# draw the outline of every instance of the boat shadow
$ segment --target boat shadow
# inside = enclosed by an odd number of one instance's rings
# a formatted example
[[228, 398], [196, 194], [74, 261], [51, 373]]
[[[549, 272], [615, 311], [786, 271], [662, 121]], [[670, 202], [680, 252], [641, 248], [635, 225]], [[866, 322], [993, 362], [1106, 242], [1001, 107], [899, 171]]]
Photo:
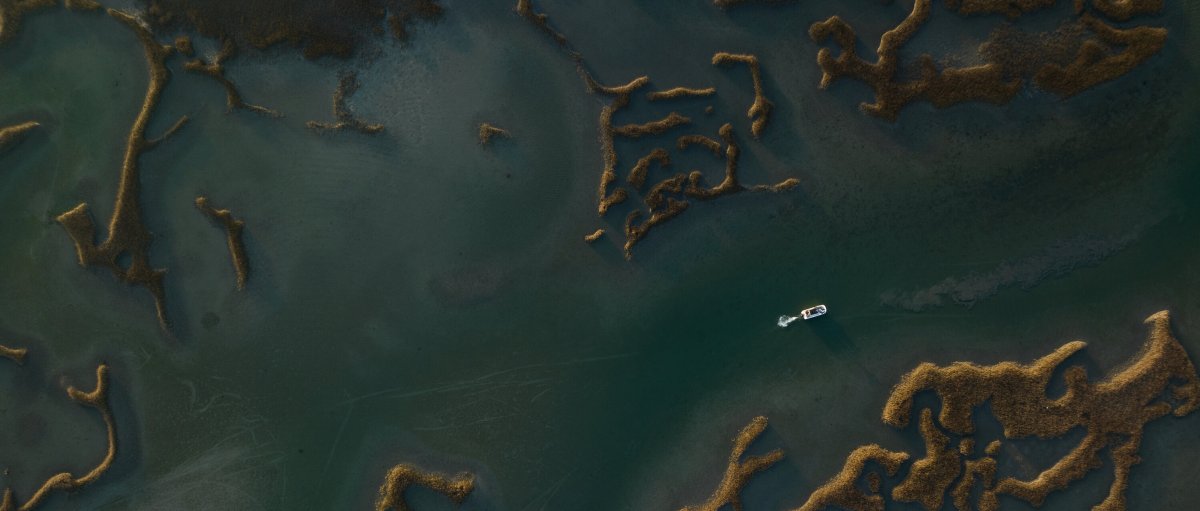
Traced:
[[859, 349], [853, 342], [839, 322], [827, 316], [808, 321], [804, 321], [804, 325], [823, 342], [830, 351], [838, 356], [848, 354], [855, 355], [859, 353]]
[[841, 324], [832, 318], [827, 316], [804, 322], [809, 329], [827, 348], [836, 358], [848, 361], [858, 366], [873, 383], [879, 383], [878, 378], [861, 362], [865, 355], [852, 340]]

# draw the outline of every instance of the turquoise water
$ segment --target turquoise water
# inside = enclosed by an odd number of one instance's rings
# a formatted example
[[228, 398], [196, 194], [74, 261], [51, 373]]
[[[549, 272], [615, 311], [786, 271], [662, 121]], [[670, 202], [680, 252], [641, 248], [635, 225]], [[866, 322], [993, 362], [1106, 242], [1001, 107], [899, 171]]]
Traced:
[[[1198, 150], [1197, 9], [1176, 1], [1148, 21], [1171, 30], [1165, 50], [1128, 75], [1066, 100], [1029, 89], [1008, 105], [910, 106], [894, 124], [860, 114], [857, 103], [871, 98], [868, 87], [845, 79], [823, 92], [807, 25], [836, 13], [854, 24], [867, 49], [904, 15], [909, 3], [813, 2], [722, 11], [705, 2], [539, 2], [606, 84], [649, 73], [656, 87], [716, 85], [713, 117], [693, 112], [707, 134], [728, 119], [739, 133], [746, 182], [803, 181], [798, 192], [736, 196], [696, 205], [640, 243], [628, 263], [611, 237], [587, 246], [580, 238], [599, 227], [618, 230], [623, 211], [598, 220], [593, 199], [601, 165], [596, 126], [602, 99], [588, 94], [568, 59], [505, 2], [448, 2], [444, 19], [419, 28], [407, 46], [385, 44], [374, 62], [306, 62], [289, 53], [246, 54], [229, 67], [247, 100], [281, 110], [282, 120], [226, 110], [216, 82], [179, 70], [179, 60], [150, 132], [158, 133], [186, 113], [192, 121], [174, 138], [143, 157], [142, 206], [155, 237], [151, 261], [166, 269], [171, 334], [159, 330], [148, 293], [119, 283], [106, 271], [82, 269], [54, 216], [86, 200], [102, 225], [111, 211], [126, 130], [143, 98], [146, 69], [135, 37], [103, 16], [63, 12], [30, 15], [18, 37], [0, 49], [0, 125], [36, 118], [43, 128], [0, 157], [0, 343], [30, 347], [29, 365], [0, 364], [0, 452], [5, 484], [26, 497], [42, 479], [62, 469], [85, 470], [102, 454], [103, 429], [92, 413], [62, 399], [60, 376], [88, 388], [97, 361], [110, 363], [120, 449], [115, 467], [93, 486], [48, 502], [51, 509], [368, 509], [387, 467], [406, 461], [444, 472], [475, 472], [478, 486], [462, 510], [671, 509], [703, 501], [720, 480], [732, 436], [756, 414], [770, 417], [771, 429], [756, 450], [783, 447], [789, 457], [747, 488], [747, 509], [792, 509], [838, 470], [853, 447], [871, 442], [920, 453], [917, 433], [886, 428], [878, 418], [891, 384], [919, 362], [1031, 360], [1077, 337], [1087, 340], [1093, 379], [1135, 354], [1144, 336], [1143, 317], [1171, 308], [1176, 334], [1192, 355], [1200, 353], [1200, 302], [1193, 291], [1200, 269]], [[1129, 491], [1130, 509], [1181, 509], [1199, 497], [1190, 481], [1200, 427], [1196, 414], [1151, 423]], [[303, 122], [330, 119], [329, 98], [341, 68], [357, 68], [363, 87], [350, 103], [361, 118], [388, 126], [384, 135], [316, 135]], [[252, 274], [246, 291], [237, 292], [223, 234], [191, 205], [199, 193], [244, 219]], [[708, 62], [715, 51], [754, 52], [762, 62], [766, 93], [776, 106], [762, 140], [749, 138], [745, 109], [753, 95], [745, 68], [715, 68]], [[1045, 509], [1080, 509], [1101, 501], [1111, 476], [1103, 470], [1047, 501]], [[919, 48], [961, 49], [952, 14], [938, 4]], [[830, 304], [829, 318], [780, 331], [773, 319], [812, 303]], [[479, 148], [475, 126], [486, 121], [508, 129], [513, 136]], [[416, 509], [450, 509], [432, 493], [413, 493]], [[654, 118], [653, 108], [637, 101], [622, 123]], [[624, 144], [623, 162], [645, 146]]]

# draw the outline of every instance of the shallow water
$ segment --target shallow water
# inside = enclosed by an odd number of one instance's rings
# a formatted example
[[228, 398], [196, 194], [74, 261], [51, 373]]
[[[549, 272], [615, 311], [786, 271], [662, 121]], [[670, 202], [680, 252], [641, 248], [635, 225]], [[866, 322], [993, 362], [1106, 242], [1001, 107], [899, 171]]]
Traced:
[[[50, 509], [368, 509], [387, 468], [401, 462], [476, 475], [477, 487], [461, 510], [674, 509], [703, 501], [722, 477], [731, 438], [755, 415], [769, 416], [771, 428], [753, 451], [784, 447], [786, 461], [756, 477], [745, 493], [747, 509], [792, 509], [838, 470], [853, 447], [869, 443], [921, 453], [916, 427], [895, 431], [878, 418], [891, 385], [919, 362], [1032, 360], [1075, 338], [1085, 339], [1093, 380], [1135, 354], [1145, 336], [1142, 318], [1170, 308], [1177, 337], [1193, 356], [1200, 352], [1200, 239], [1197, 74], [1199, 9], [1178, 1], [1142, 21], [1170, 29], [1166, 49], [1129, 74], [1066, 100], [1029, 88], [1005, 106], [970, 103], [939, 110], [918, 102], [891, 124], [857, 111], [871, 90], [846, 78], [822, 92], [808, 25], [837, 13], [858, 28], [864, 53], [905, 14], [909, 2], [810, 2], [743, 6], [726, 13], [706, 2], [544, 2], [536, 4], [582, 53], [600, 81], [614, 85], [648, 73], [655, 88], [716, 85], [712, 117], [689, 105], [705, 134], [729, 120], [743, 145], [742, 174], [749, 184], [799, 177], [799, 190], [777, 194], [745, 194], [694, 205], [622, 258], [618, 235], [625, 208], [598, 219], [593, 204], [602, 163], [596, 127], [603, 99], [588, 93], [567, 56], [503, 2], [445, 2], [446, 15], [402, 45], [386, 42], [374, 61], [307, 63], [289, 52], [246, 53], [229, 67], [247, 100], [283, 111], [281, 120], [226, 110], [221, 87], [172, 63], [172, 78], [149, 131], [159, 134], [185, 113], [192, 120], [177, 136], [142, 157], [142, 207], [155, 239], [150, 259], [165, 269], [171, 332], [159, 330], [148, 292], [121, 284], [106, 270], [81, 268], [56, 215], [85, 200], [102, 226], [111, 212], [126, 131], [143, 99], [146, 67], [134, 36], [104, 16], [56, 11], [29, 15], [18, 37], [0, 48], [0, 125], [36, 118], [44, 127], [0, 156], [0, 344], [30, 347], [29, 365], [0, 364], [0, 463], [11, 470], [0, 480], [21, 496], [58, 470], [85, 470], [102, 453], [103, 429], [92, 413], [62, 399], [60, 377], [89, 389], [96, 362], [110, 363], [120, 446], [115, 466], [92, 486], [47, 502]], [[1129, 490], [1130, 509], [1184, 509], [1200, 497], [1191, 476], [1200, 433], [1200, 417], [1151, 422]], [[315, 134], [303, 122], [331, 119], [330, 96], [342, 69], [356, 69], [363, 87], [349, 102], [359, 118], [388, 126], [383, 135]], [[200, 193], [245, 220], [251, 276], [246, 290], [237, 292], [223, 233], [191, 204]], [[711, 66], [716, 50], [757, 54], [774, 112], [761, 140], [751, 139], [745, 109], [754, 97], [746, 68]], [[957, 52], [1003, 19], [970, 20], [965, 31], [940, 3], [913, 48]], [[1045, 509], [1080, 509], [1102, 500], [1112, 475], [1102, 470], [1047, 501]], [[828, 318], [780, 330], [774, 318], [815, 302], [831, 306]], [[513, 135], [482, 148], [475, 141], [478, 122], [498, 124]], [[641, 122], [663, 113], [639, 100], [617, 122]], [[410, 494], [415, 509], [450, 509], [436, 494]], [[720, 173], [715, 159], [679, 160], [703, 167], [710, 182]], [[623, 142], [618, 154], [627, 162], [651, 145]], [[600, 226], [610, 234], [593, 246], [580, 239]]]

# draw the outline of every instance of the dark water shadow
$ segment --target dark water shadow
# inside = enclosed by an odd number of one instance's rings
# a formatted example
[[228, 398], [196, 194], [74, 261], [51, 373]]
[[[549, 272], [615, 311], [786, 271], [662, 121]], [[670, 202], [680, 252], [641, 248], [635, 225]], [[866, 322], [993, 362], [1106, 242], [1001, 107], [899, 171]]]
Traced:
[[870, 380], [870, 384], [877, 387], [883, 386], [883, 382], [865, 366], [862, 363], [863, 353], [846, 332], [839, 322], [829, 317], [822, 317], [808, 321], [804, 321], [804, 325], [829, 349], [830, 353], [843, 360], [853, 363], [862, 369], [864, 375]]

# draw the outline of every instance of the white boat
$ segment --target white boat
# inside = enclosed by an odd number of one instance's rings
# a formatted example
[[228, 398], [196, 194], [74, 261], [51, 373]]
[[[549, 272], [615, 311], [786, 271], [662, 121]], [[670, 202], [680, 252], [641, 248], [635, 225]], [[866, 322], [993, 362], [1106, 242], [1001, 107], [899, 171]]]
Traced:
[[806, 320], [810, 320], [820, 316], [825, 315], [828, 311], [827, 307], [823, 304], [808, 308], [801, 311], [801, 317]]
[[795, 316], [781, 315], [778, 319], [777, 323], [779, 327], [787, 327], [793, 322], [800, 319], [809, 320], [826, 314], [828, 310], [826, 306], [822, 304], [802, 310], [799, 316]]

